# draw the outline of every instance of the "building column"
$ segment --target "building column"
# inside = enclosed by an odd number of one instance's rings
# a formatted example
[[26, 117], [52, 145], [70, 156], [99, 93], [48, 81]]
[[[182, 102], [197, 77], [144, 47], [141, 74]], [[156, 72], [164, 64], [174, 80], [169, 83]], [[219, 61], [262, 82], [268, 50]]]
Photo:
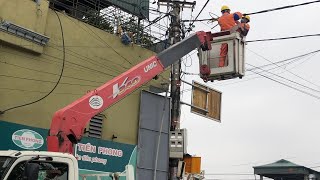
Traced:
[[263, 176], [261, 174], [260, 176], [260, 180], [263, 180]]

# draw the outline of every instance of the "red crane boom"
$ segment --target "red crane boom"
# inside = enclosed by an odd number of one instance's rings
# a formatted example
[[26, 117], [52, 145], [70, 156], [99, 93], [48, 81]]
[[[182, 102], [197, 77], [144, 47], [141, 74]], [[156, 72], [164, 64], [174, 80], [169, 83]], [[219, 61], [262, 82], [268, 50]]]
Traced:
[[92, 91], [65, 107], [59, 110], [54, 114], [47, 139], [48, 151], [59, 152], [66, 152], [72, 154], [74, 150], [73, 146], [81, 140], [86, 126], [92, 117], [108, 108], [115, 103], [119, 101], [138, 88], [149, 81], [162, 72], [169, 66], [196, 48], [200, 47], [204, 50], [210, 50], [211, 46], [210, 42], [211, 38], [211, 32], [206, 32], [200, 31], [190, 36], [178, 43], [173, 45], [157, 55], [151, 57], [136, 65], [127, 71], [102, 85], [93, 91]]

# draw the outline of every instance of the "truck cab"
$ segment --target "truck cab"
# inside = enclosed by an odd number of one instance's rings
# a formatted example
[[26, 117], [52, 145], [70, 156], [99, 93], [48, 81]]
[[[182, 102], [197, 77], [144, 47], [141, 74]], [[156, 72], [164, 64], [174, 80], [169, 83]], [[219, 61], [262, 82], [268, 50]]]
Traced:
[[0, 151], [0, 180], [47, 180], [51, 179], [68, 180], [73, 180], [78, 179], [79, 175], [78, 168], [78, 163], [76, 159], [73, 155], [66, 153], [49, 152], [35, 151], [16, 151], [10, 150], [8, 151]]

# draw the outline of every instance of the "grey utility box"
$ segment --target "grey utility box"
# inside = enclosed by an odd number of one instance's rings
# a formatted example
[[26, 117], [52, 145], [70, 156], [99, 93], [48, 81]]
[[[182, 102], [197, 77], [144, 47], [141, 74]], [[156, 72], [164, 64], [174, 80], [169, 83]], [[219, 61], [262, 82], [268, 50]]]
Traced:
[[170, 158], [183, 158], [183, 155], [187, 153], [187, 130], [185, 129], [177, 129], [179, 130], [170, 131], [170, 142], [169, 140], [170, 148]]

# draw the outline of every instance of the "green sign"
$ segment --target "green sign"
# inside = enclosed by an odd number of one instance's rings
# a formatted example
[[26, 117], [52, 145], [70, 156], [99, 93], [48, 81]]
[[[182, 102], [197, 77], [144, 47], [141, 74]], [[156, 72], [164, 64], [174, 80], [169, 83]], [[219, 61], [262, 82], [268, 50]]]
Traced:
[[48, 129], [36, 128], [32, 127], [3, 121], [0, 121], [0, 138], [1, 136], [0, 150], [30, 150], [45, 151], [47, 150], [46, 137], [48, 133]]
[[44, 144], [44, 141], [42, 136], [38, 133], [29, 129], [21, 129], [23, 130], [18, 130], [13, 133], [12, 136], [12, 140], [14, 143], [14, 144], [23, 149], [33, 150], [38, 149]]
[[98, 139], [90, 138], [83, 138], [82, 141], [75, 146], [75, 156], [78, 160], [80, 168], [91, 170], [105, 171], [110, 172], [121, 172], [125, 170], [125, 166], [129, 163], [131, 156], [136, 156], [133, 153], [136, 145], [123, 144], [110, 141], [106, 141]]
[[[125, 166], [129, 164], [135, 167], [136, 165], [136, 146], [132, 145], [119, 143], [93, 138], [84, 137], [75, 147], [75, 156], [78, 160], [79, 166], [80, 169], [95, 172], [122, 172], [125, 170]], [[2, 121], [0, 121], [0, 138], [1, 136], [0, 150], [28, 150], [47, 151], [47, 145], [46, 138], [48, 133], [47, 129], [38, 128]]]

